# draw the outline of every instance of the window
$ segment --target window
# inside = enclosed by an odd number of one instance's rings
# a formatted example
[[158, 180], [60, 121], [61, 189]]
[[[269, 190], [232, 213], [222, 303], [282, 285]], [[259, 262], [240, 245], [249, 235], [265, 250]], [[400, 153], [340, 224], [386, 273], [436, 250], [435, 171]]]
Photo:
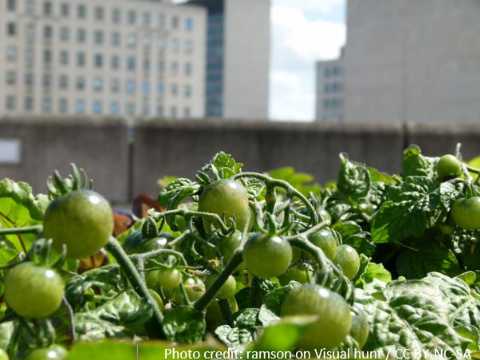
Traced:
[[66, 98], [60, 98], [59, 103], [59, 112], [63, 114], [68, 112], [68, 102]]
[[127, 92], [130, 96], [131, 95], [135, 93], [135, 81], [133, 80], [128, 80], [127, 83]]
[[192, 73], [192, 64], [188, 62], [186, 64], [185, 62], [184, 69], [184, 73], [186, 76], [190, 76]]
[[120, 9], [116, 8], [117, 9], [113, 9], [112, 14], [112, 22], [115, 24], [120, 24], [121, 22], [121, 13]]
[[127, 42], [127, 46], [130, 48], [134, 48], [136, 46], [137, 40], [137, 35], [134, 33], [129, 33], [128, 36]]
[[103, 44], [104, 40], [104, 35], [103, 31], [99, 30], [98, 30], [94, 32], [94, 38], [95, 44], [99, 45]]
[[111, 59], [111, 68], [115, 70], [119, 69], [120, 67], [120, 57], [116, 55], [113, 55]]
[[7, 34], [10, 36], [15, 36], [16, 34], [16, 24], [12, 22], [8, 22], [10, 23], [7, 23]]
[[186, 98], [190, 98], [192, 95], [192, 87], [190, 85], [186, 85], [184, 88], [184, 94]]
[[45, 25], [43, 29], [43, 34], [44, 38], [49, 40], [52, 39], [53, 35], [53, 30], [51, 26], [49, 25]]
[[34, 82], [34, 79], [33, 74], [29, 73], [28, 73], [26, 74], [25, 75], [25, 85], [28, 86], [33, 86]]
[[115, 115], [119, 114], [120, 110], [119, 103], [117, 101], [113, 101], [111, 104], [110, 109], [111, 114]]
[[65, 3], [61, 4], [61, 11], [62, 17], [68, 17], [70, 14], [70, 8], [68, 3]]
[[147, 103], [146, 102], [143, 106], [143, 108], [142, 112], [143, 116], [148, 117], [150, 113], [150, 105]]
[[149, 95], [150, 93], [150, 83], [148, 81], [144, 81], [142, 84], [142, 90], [144, 95]]
[[60, 32], [60, 37], [61, 41], [68, 42], [70, 38], [70, 29], [68, 27], [64, 26], [65, 27], [61, 27]]
[[128, 22], [130, 25], [134, 25], [136, 22], [136, 14], [134, 10], [130, 10], [128, 13]]
[[171, 113], [172, 118], [176, 118], [177, 116], [177, 108], [174, 106], [172, 106], [171, 109], [170, 113]]
[[151, 24], [151, 14], [148, 12], [144, 12], [143, 15], [143, 24], [146, 26], [150, 26]]
[[128, 115], [132, 116], [135, 115], [136, 109], [135, 104], [133, 103], [128, 103], [127, 106], [127, 111]]
[[80, 91], [84, 90], [86, 86], [86, 82], [84, 78], [82, 77], [77, 77], [76, 82], [76, 89]]
[[173, 29], [177, 29], [179, 26], [179, 20], [178, 16], [173, 16], [171, 19], [171, 26]]
[[191, 112], [189, 107], [185, 107], [184, 110], [184, 117], [187, 118], [191, 117]]
[[158, 13], [158, 27], [160, 28], [164, 28], [165, 26], [165, 18], [164, 14], [160, 13], [159, 15]]
[[165, 89], [164, 83], [163, 82], [159, 82], [157, 85], [157, 90], [158, 94], [163, 94]]
[[171, 84], [171, 93], [173, 96], [177, 96], [178, 94], [178, 85], [176, 84]]
[[42, 78], [42, 84], [45, 89], [49, 89], [51, 86], [51, 76], [48, 74], [44, 74]]
[[163, 117], [164, 113], [163, 107], [162, 105], [158, 105], [157, 107], [157, 111], [156, 112], [157, 116], [162, 117]]
[[44, 15], [48, 16], [52, 15], [52, 3], [49, 1], [45, 1], [43, 5], [43, 11]]
[[17, 75], [16, 71], [8, 71], [6, 74], [6, 84], [9, 85], [16, 85], [17, 79]]
[[77, 17], [81, 19], [87, 18], [86, 17], [87, 15], [86, 10], [86, 6], [84, 5], [78, 5], [77, 10]]
[[27, 0], [25, 4], [25, 10], [26, 14], [31, 15], [33, 15], [35, 7], [34, 6], [34, 1], [36, 0]]
[[69, 63], [69, 54], [68, 52], [64, 50], [65, 51], [61, 51], [60, 56], [60, 63], [63, 65], [68, 65]]
[[96, 7], [95, 10], [95, 19], [99, 21], [102, 21], [104, 18], [104, 8], [102, 7]]
[[77, 62], [76, 60], [77, 66], [82, 67], [86, 65], [86, 57], [84, 52], [78, 52], [77, 55]]
[[50, 113], [52, 110], [52, 99], [49, 97], [44, 97], [42, 100], [42, 111], [45, 113]]
[[163, 73], [165, 68], [165, 63], [162, 61], [160, 61], [157, 66], [158, 67], [158, 71], [159, 73]]
[[117, 78], [115, 78], [111, 80], [111, 89], [112, 93], [119, 93], [120, 91], [120, 80]]
[[172, 62], [171, 65], [171, 71], [172, 75], [177, 75], [178, 73], [178, 62]]
[[7, 110], [11, 111], [15, 111], [16, 109], [16, 97], [14, 96], [7, 96], [6, 101], [6, 106]]
[[12, 11], [12, 12], [16, 11], [16, 0], [8, 0], [7, 5], [7, 9], [8, 11]]
[[102, 107], [103, 107], [101, 102], [99, 101], [95, 101], [93, 102], [92, 111], [96, 114], [101, 114], [102, 112]]
[[174, 52], [178, 53], [179, 49], [180, 46], [179, 41], [177, 38], [173, 38], [175, 39], [172, 39], [171, 46]]
[[117, 47], [119, 47], [121, 44], [121, 36], [119, 32], [113, 32], [111, 36], [111, 40], [112, 46]]
[[143, 61], [143, 68], [144, 72], [149, 72], [151, 68], [151, 64], [150, 59], [149, 60], [148, 58]]
[[135, 57], [131, 56], [127, 58], [127, 69], [130, 71], [135, 71], [136, 65], [136, 61]]
[[43, 60], [44, 64], [50, 65], [52, 62], [52, 51], [48, 49], [47, 49], [43, 51]]
[[193, 19], [192, 18], [189, 18], [185, 19], [185, 30], [189, 31], [193, 31], [194, 23]]
[[95, 78], [93, 82], [93, 87], [94, 91], [99, 92], [103, 91], [103, 80], [100, 78]]
[[86, 41], [86, 33], [85, 29], [78, 29], [77, 32], [77, 42], [80, 43], [85, 43]]
[[103, 66], [103, 56], [100, 54], [95, 54], [94, 57], [94, 61], [95, 67], [100, 68], [104, 67]]
[[25, 111], [32, 111], [34, 107], [34, 102], [32, 97], [28, 96], [29, 97], [25, 97], [24, 102], [24, 107]]
[[59, 78], [59, 88], [63, 90], [68, 89], [68, 76], [64, 74], [61, 74]]
[[80, 114], [85, 112], [85, 101], [81, 99], [77, 99], [75, 103], [75, 112]]
[[16, 46], [8, 46], [7, 49], [7, 60], [10, 62], [16, 62], [17, 58], [17, 50]]
[[186, 40], [184, 44], [185, 48], [185, 54], [191, 54], [193, 51], [193, 41], [191, 39], [187, 39], [189, 40]]

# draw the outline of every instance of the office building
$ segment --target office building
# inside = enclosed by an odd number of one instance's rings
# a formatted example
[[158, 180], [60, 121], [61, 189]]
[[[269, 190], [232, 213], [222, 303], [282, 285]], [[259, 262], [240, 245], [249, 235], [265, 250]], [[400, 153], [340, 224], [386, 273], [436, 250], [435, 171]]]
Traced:
[[321, 61], [316, 62], [316, 97], [315, 101], [316, 105], [316, 120], [321, 121], [343, 121], [345, 116], [344, 111], [344, 87], [345, 71], [343, 61], [343, 55], [337, 59]]
[[0, 106], [0, 115], [50, 114], [57, 115], [85, 114], [90, 115], [114, 115], [136, 117], [204, 117], [206, 11], [200, 7], [178, 6], [165, 2], [141, 0], [0, 0]]
[[190, 0], [188, 4], [202, 6], [208, 10], [207, 41], [206, 100], [206, 115], [210, 117], [217, 117], [247, 119], [267, 119], [269, 108], [270, 41], [270, 0]]
[[393, 0], [349, 0], [347, 12], [347, 42], [345, 54], [346, 81], [345, 86], [346, 121], [409, 121], [422, 122], [445, 121], [480, 121], [480, 43], [478, 39], [480, 32], [480, 2], [476, 0], [464, 0], [458, 1], [440, 0], [403, 1]]

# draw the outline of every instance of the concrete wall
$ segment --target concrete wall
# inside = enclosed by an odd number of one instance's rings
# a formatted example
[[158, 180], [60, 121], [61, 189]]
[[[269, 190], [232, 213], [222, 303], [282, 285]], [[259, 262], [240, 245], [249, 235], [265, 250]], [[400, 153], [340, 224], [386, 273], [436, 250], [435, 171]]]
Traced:
[[86, 169], [91, 178], [95, 181], [94, 188], [115, 202], [125, 201], [129, 195], [129, 174], [128, 128], [122, 120], [96, 120], [85, 118], [59, 119], [52, 118], [10, 119], [0, 119], [0, 139], [18, 140], [20, 144], [20, 162], [16, 164], [0, 164], [0, 178], [9, 177], [13, 179], [26, 181], [31, 184], [36, 192], [46, 192], [46, 181], [55, 168], [65, 175], [69, 173], [69, 164], [73, 162]]
[[29, 182], [37, 192], [46, 192], [45, 181], [55, 168], [66, 174], [69, 170], [69, 163], [74, 162], [86, 169], [95, 181], [95, 188], [116, 203], [126, 203], [131, 195], [141, 192], [157, 194], [157, 179], [167, 175], [190, 177], [216, 153], [221, 150], [232, 153], [237, 160], [245, 163], [245, 169], [265, 171], [282, 166], [292, 166], [300, 171], [311, 173], [320, 182], [336, 179], [339, 164], [338, 157], [339, 152], [347, 152], [352, 159], [364, 162], [388, 172], [399, 172], [403, 148], [411, 142], [420, 145], [426, 154], [437, 155], [453, 151], [457, 142], [463, 142], [463, 152], [466, 159], [480, 155], [480, 127], [473, 123], [449, 123], [427, 124], [409, 123], [359, 124], [258, 122], [209, 120], [155, 121], [140, 121], [134, 129], [134, 144], [129, 143], [129, 130], [126, 122], [118, 119], [95, 120], [86, 118], [57, 119], [53, 118], [10, 119], [0, 119], [0, 152], [5, 141], [18, 140], [21, 146], [20, 161], [16, 163], [1, 163], [9, 156], [3, 151], [0, 157], [0, 178], [8, 177]]
[[401, 124], [392, 124], [359, 126], [361, 125], [346, 126], [339, 124], [315, 123], [276, 123], [233, 121], [204, 121], [202, 122], [146, 122], [136, 127], [133, 160], [133, 194], [141, 191], [156, 192], [156, 179], [168, 175], [191, 176], [217, 152], [221, 150], [232, 153], [235, 158], [245, 164], [245, 169], [264, 171], [283, 166], [292, 166], [299, 170], [313, 174], [320, 181], [327, 181], [335, 178], [338, 170], [338, 155], [341, 151], [349, 153], [353, 159], [367, 162], [386, 171], [395, 171], [399, 168], [404, 138]]

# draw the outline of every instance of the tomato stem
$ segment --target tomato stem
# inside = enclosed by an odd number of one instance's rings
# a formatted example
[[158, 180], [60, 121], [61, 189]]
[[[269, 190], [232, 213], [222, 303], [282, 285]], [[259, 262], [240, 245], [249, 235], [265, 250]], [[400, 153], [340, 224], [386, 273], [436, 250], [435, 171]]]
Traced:
[[22, 234], [35, 233], [40, 234], [43, 230], [43, 226], [41, 225], [34, 225], [32, 226], [23, 227], [5, 228], [1, 228], [0, 231], [0, 235], [7, 235]]
[[194, 308], [199, 311], [203, 311], [208, 306], [211, 301], [215, 296], [231, 274], [236, 270], [243, 260], [243, 256], [241, 251], [237, 250], [232, 257], [222, 272], [218, 276], [202, 297], [197, 300], [194, 304]]
[[158, 323], [160, 335], [164, 335], [163, 332], [162, 325], [164, 317], [156, 302], [151, 295], [144, 281], [132, 262], [119, 243], [116, 238], [112, 237], [111, 236], [106, 248], [115, 258], [125, 273], [131, 284], [139, 296], [140, 296], [146, 300], [148, 304], [152, 309], [157, 322]]

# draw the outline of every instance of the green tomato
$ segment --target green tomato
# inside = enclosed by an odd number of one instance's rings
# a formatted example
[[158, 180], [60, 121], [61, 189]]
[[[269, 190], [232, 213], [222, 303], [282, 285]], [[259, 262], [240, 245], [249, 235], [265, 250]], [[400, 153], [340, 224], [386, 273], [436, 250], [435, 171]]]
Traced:
[[442, 156], [439, 160], [436, 165], [436, 170], [439, 178], [443, 180], [444, 179], [449, 179], [458, 177], [462, 175], [462, 162], [458, 158], [450, 154]]
[[356, 340], [360, 347], [361, 350], [365, 345], [368, 339], [369, 333], [369, 327], [368, 320], [364, 312], [358, 308], [354, 308], [353, 312], [352, 321], [352, 325], [350, 335]]
[[311, 315], [318, 316], [317, 320], [307, 327], [300, 341], [300, 347], [307, 349], [320, 348], [331, 348], [337, 346], [344, 340], [351, 330], [352, 322], [352, 316], [350, 307], [346, 301], [339, 295], [325, 288], [311, 284], [298, 287], [291, 290], [282, 305], [281, 312], [282, 316]]
[[480, 196], [474, 196], [474, 197], [458, 199], [453, 203], [451, 215], [453, 220], [455, 224], [464, 229], [469, 230], [474, 230], [480, 228]]
[[[216, 297], [219, 299], [226, 299], [234, 297], [236, 292], [236, 285], [237, 287], [235, 276], [234, 278], [231, 274], [221, 287], [217, 293]], [[208, 277], [207, 282], [208, 287], [210, 287], [214, 282], [218, 276], [219, 275], [210, 275], [212, 276]]]
[[166, 308], [165, 307], [164, 303], [161, 297], [156, 291], [152, 289], [148, 289], [153, 299], [156, 303], [160, 310], [162, 311]]
[[9, 307], [22, 317], [36, 319], [44, 318], [53, 314], [61, 305], [64, 294], [64, 282], [58, 273], [52, 269], [44, 267], [37, 266], [30, 262], [26, 262], [16, 266], [9, 270], [5, 278], [5, 299]]
[[242, 242], [242, 234], [239, 230], [235, 230], [231, 235], [227, 237], [223, 237], [220, 241], [219, 246], [220, 251], [224, 257], [226, 261], [230, 260], [233, 255], [234, 252], [241, 246]]
[[81, 190], [72, 192], [51, 202], [46, 211], [44, 219], [44, 237], [52, 239], [55, 247], [60, 252], [64, 244], [67, 246], [67, 256], [79, 259], [95, 255], [101, 248], [107, 244], [114, 228], [112, 210], [107, 200], [97, 193], [87, 190]]
[[155, 290], [161, 289], [170, 290], [174, 289], [180, 286], [180, 284], [182, 281], [182, 275], [180, 271], [176, 269], [163, 269], [161, 270], [157, 270], [149, 271], [146, 278], [147, 286]]
[[62, 347], [58, 345], [54, 345], [47, 348], [37, 349], [33, 351], [27, 356], [26, 360], [62, 360], [67, 359], [68, 352]]
[[298, 266], [293, 266], [288, 269], [284, 274], [279, 277], [280, 283], [283, 285], [287, 285], [289, 282], [294, 281], [304, 284], [308, 282], [310, 282], [309, 281], [313, 275], [312, 271], [310, 271], [307, 267], [300, 265]]
[[9, 357], [5, 350], [1, 349], [0, 350], [0, 360], [9, 360]]
[[129, 254], [142, 253], [157, 250], [165, 247], [168, 241], [173, 238], [171, 234], [167, 233], [162, 233], [157, 237], [152, 239], [148, 239], [144, 238], [142, 232], [138, 230], [131, 233], [125, 240], [123, 244], [123, 249]]
[[[206, 187], [200, 196], [198, 207], [199, 211], [213, 213], [217, 214], [223, 218], [232, 218], [235, 220], [236, 228], [241, 231], [250, 225], [251, 211], [250, 212], [248, 193], [244, 186], [238, 182], [231, 180], [221, 180]], [[204, 219], [204, 225], [207, 231], [210, 229], [212, 222], [210, 219]]]
[[332, 231], [328, 228], [324, 228], [316, 232], [309, 236], [309, 240], [314, 244], [320, 248], [321, 248], [324, 253], [328, 258], [332, 260], [335, 258], [338, 244], [338, 242], [335, 236]]
[[203, 296], [206, 291], [206, 287], [204, 283], [201, 279], [197, 278], [189, 277], [191, 278], [187, 278], [184, 282], [184, 287], [190, 301], [194, 301], [199, 299], [202, 295]]
[[288, 241], [281, 237], [258, 233], [254, 233], [249, 238], [244, 249], [244, 261], [247, 269], [256, 276], [263, 278], [269, 278], [281, 275], [286, 272], [292, 260], [292, 249]]
[[352, 247], [348, 245], [342, 245], [337, 248], [337, 251], [335, 259], [335, 263], [340, 267], [344, 274], [347, 278], [352, 279], [356, 276], [360, 268], [360, 258], [356, 250]]

